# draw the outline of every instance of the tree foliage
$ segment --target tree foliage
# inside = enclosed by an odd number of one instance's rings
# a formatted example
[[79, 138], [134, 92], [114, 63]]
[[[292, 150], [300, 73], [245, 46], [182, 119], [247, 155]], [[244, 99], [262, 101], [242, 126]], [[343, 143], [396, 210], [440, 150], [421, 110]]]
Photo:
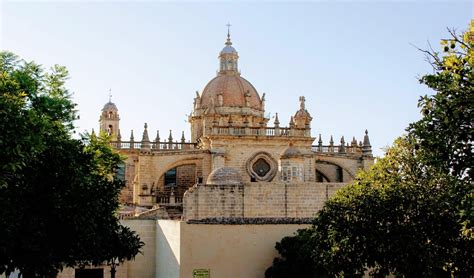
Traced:
[[[402, 277], [467, 277], [474, 275], [474, 260], [472, 254], [474, 243], [472, 223], [474, 217], [473, 156], [474, 87], [473, 78], [474, 55], [473, 50], [474, 22], [469, 32], [459, 35], [450, 29], [451, 39], [442, 41], [443, 52], [425, 51], [434, 71], [420, 78], [420, 82], [435, 90], [435, 94], [421, 97], [419, 103], [423, 118], [407, 127], [408, 135], [396, 140], [393, 146], [387, 150], [385, 157], [379, 159], [370, 170], [361, 172], [352, 184], [341, 190], [327, 202], [315, 219], [311, 228], [300, 231], [295, 236], [285, 238], [276, 246], [281, 255], [267, 271], [267, 277], [290, 277], [298, 270], [305, 270], [297, 277], [320, 277], [321, 270], [332, 276], [362, 276], [369, 271], [373, 276], [382, 277], [390, 273]], [[312, 264], [303, 269], [302, 264]]]
[[73, 121], [77, 116], [68, 91], [64, 86], [69, 73], [64, 67], [54, 66], [49, 73], [44, 73], [42, 67], [33, 63], [20, 60], [13, 54], [8, 52], [0, 52], [0, 143], [0, 247], [0, 274], [18, 269], [26, 277], [43, 277], [55, 274], [65, 266], [106, 263], [115, 258], [120, 261], [133, 258], [139, 251], [143, 244], [135, 233], [120, 225], [115, 213], [118, 208], [118, 195], [123, 185], [122, 181], [112, 178], [122, 158], [109, 147], [106, 138], [97, 138], [93, 136], [85, 136], [80, 140], [72, 139]]

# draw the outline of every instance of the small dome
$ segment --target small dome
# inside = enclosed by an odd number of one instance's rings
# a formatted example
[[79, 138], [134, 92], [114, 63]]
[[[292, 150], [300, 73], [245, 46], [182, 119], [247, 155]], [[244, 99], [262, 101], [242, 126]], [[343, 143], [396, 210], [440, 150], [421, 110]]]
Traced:
[[281, 158], [290, 158], [299, 157], [301, 156], [301, 152], [296, 148], [290, 145], [291, 146], [287, 147], [283, 152], [282, 151]]
[[118, 110], [115, 104], [109, 101], [109, 102], [105, 104], [102, 110], [103, 111], [108, 111], [112, 110], [114, 111], [118, 111]]
[[302, 110], [304, 109], [301, 109], [297, 111], [295, 115], [295, 118], [300, 118], [304, 117], [307, 118], [311, 118], [310, 114], [309, 113], [306, 109]]
[[222, 74], [224, 75], [219, 75], [211, 80], [205, 87], [202, 93], [201, 100], [201, 108], [208, 108], [213, 98], [216, 106], [218, 106], [218, 95], [222, 94], [223, 102], [222, 106], [229, 107], [246, 107], [246, 94], [248, 97], [249, 107], [260, 110], [262, 109], [262, 103], [257, 91], [251, 83], [239, 75], [232, 75]]
[[222, 50], [220, 53], [221, 54], [237, 54], [237, 52], [235, 48], [230, 45], [226, 45]]
[[239, 185], [243, 183], [242, 178], [240, 174], [236, 169], [229, 167], [223, 167], [213, 170], [208, 177], [207, 182], [208, 185]]

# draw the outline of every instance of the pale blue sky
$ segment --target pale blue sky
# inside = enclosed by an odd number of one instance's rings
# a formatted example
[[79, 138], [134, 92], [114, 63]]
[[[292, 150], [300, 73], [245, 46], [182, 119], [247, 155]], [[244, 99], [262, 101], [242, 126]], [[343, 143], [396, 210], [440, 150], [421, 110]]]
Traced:
[[97, 129], [100, 110], [107, 101], [110, 87], [121, 116], [121, 129], [124, 140], [134, 131], [136, 140], [140, 140], [144, 122], [148, 122], [151, 138], [160, 128], [161, 138], [167, 137], [170, 128], [178, 139], [182, 130], [189, 139], [189, 126], [186, 115], [190, 113], [196, 89], [201, 91], [208, 81], [215, 76], [218, 65], [217, 55], [224, 45], [227, 21], [232, 23], [231, 33], [234, 44], [240, 55], [239, 65], [243, 76], [251, 82], [261, 94], [265, 91], [267, 114], [279, 113], [281, 123], [286, 125], [299, 106], [297, 96], [306, 95], [308, 109], [313, 116], [312, 133], [315, 138], [320, 132], [326, 145], [331, 134], [337, 143], [343, 134], [348, 142], [353, 136], [362, 141], [364, 129], [368, 129], [374, 152], [381, 156], [380, 148], [389, 144], [402, 133], [409, 123], [419, 118], [417, 103], [419, 96], [431, 92], [417, 82], [417, 77], [432, 70], [423, 57], [410, 43], [426, 49], [428, 40], [437, 49], [439, 40], [447, 37], [446, 26], [464, 30], [473, 16], [473, 2], [390, 1], [384, 2], [367, 1], [311, 2], [299, 3], [277, 2], [197, 2], [189, 3], [113, 1], [99, 2], [5, 2], [0, 2], [0, 48], [14, 52], [26, 60], [33, 60], [48, 67], [57, 64], [67, 66], [71, 76], [68, 86], [74, 94], [81, 118], [77, 123], [78, 131]]

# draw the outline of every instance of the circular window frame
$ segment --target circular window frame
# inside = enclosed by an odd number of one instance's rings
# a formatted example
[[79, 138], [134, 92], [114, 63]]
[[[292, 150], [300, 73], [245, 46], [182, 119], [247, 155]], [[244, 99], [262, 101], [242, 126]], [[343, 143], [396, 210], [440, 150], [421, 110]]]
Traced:
[[[269, 182], [273, 180], [277, 173], [278, 165], [277, 161], [268, 153], [266, 152], [257, 152], [259, 153], [255, 153], [252, 157], [248, 159], [246, 165], [247, 171], [249, 175], [251, 178], [255, 178], [256, 181], [264, 181]], [[253, 169], [253, 165], [260, 159], [262, 159], [269, 164], [270, 168], [270, 170], [263, 177], [258, 175]]]

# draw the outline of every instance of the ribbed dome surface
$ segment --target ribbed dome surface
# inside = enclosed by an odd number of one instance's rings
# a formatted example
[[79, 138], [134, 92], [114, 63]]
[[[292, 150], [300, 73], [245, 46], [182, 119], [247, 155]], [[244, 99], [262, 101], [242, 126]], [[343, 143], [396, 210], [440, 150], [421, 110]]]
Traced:
[[301, 152], [299, 150], [292, 146], [288, 146], [283, 152], [282, 151], [281, 158], [288, 158], [299, 157], [301, 156]]
[[222, 50], [220, 53], [221, 54], [228, 54], [232, 53], [237, 54], [237, 52], [235, 48], [230, 45], [226, 45]]
[[238, 185], [243, 183], [242, 178], [240, 174], [236, 169], [229, 167], [223, 167], [213, 170], [208, 177], [207, 182], [208, 185]]
[[109, 101], [109, 102], [105, 104], [102, 110], [103, 111], [109, 111], [111, 110], [118, 111], [118, 110], [115, 104]]
[[201, 107], [204, 108], [210, 107], [211, 99], [214, 99], [214, 105], [219, 107], [218, 98], [219, 93], [223, 95], [223, 107], [246, 107], [246, 98], [245, 96], [248, 92], [249, 98], [248, 97], [249, 107], [261, 110], [262, 108], [261, 100], [256, 90], [251, 83], [242, 77], [236, 74], [221, 74], [210, 81], [205, 87], [201, 96]]

